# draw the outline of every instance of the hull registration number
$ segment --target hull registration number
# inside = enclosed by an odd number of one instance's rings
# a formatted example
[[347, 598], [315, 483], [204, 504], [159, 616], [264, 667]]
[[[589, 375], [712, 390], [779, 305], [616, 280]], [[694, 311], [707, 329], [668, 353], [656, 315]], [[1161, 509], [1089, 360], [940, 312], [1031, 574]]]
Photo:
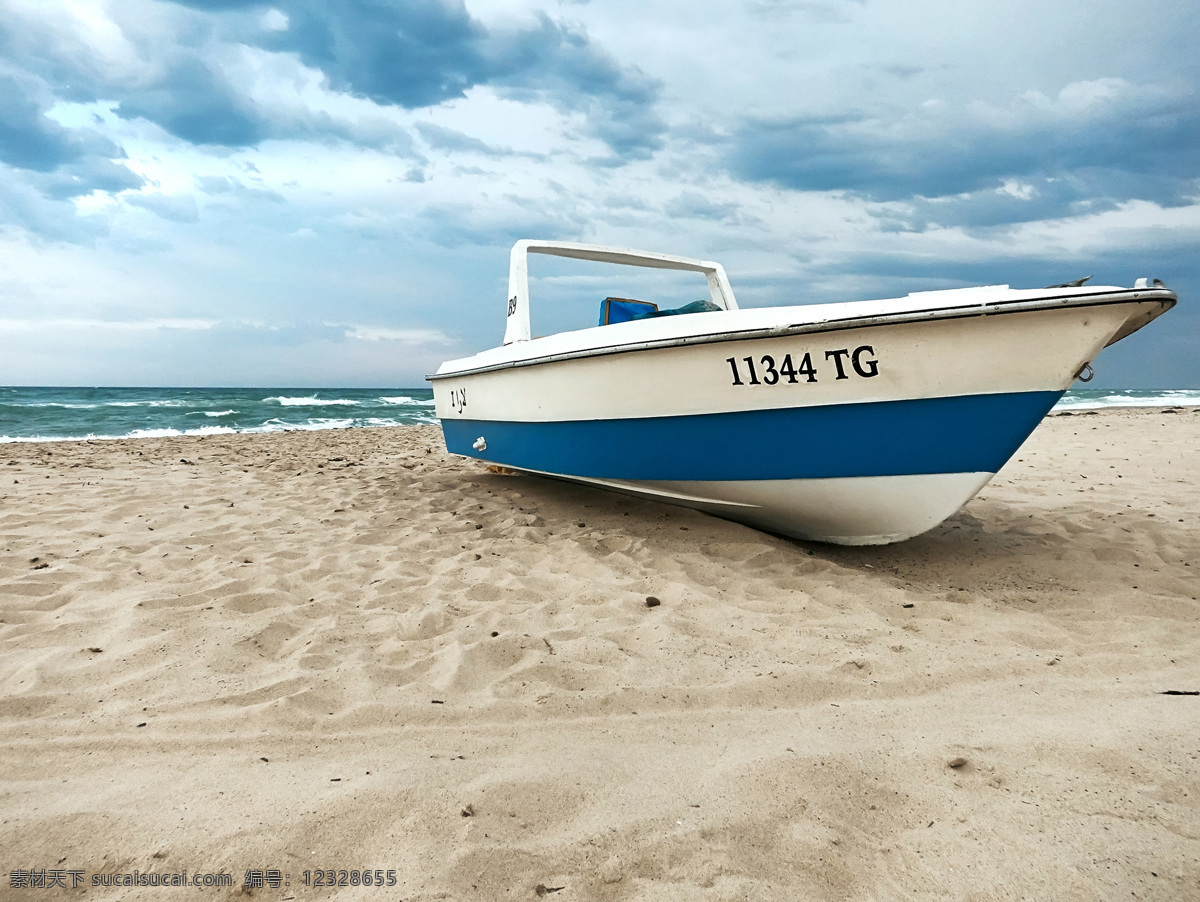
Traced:
[[879, 375], [879, 362], [872, 347], [864, 345], [853, 349], [845, 348], [825, 351], [819, 370], [810, 351], [794, 359], [789, 352], [780, 361], [770, 355], [725, 358], [729, 366], [734, 386], [747, 386], [808, 383], [817, 383], [822, 376], [832, 376], [834, 381], [853, 378], [871, 378]]

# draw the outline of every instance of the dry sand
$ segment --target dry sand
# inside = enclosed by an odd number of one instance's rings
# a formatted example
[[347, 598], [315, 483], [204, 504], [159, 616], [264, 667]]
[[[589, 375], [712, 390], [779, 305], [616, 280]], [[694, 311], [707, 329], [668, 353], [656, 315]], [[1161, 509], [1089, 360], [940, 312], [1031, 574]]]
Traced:
[[[495, 475], [447, 455], [433, 427], [0, 447], [0, 898], [223, 899], [242, 895], [246, 870], [279, 869], [291, 885], [252, 891], [262, 899], [844, 900], [1200, 900], [1200, 697], [1162, 693], [1200, 689], [1200, 411], [1107, 412], [1049, 418], [982, 495], [931, 534], [892, 547], [851, 549], [788, 541], [693, 512], [533, 477]], [[230, 872], [234, 889], [92, 888], [93, 874]], [[305, 888], [305, 870], [393, 869], [396, 887]], [[76, 890], [14, 889], [12, 871], [77, 870], [87, 884]]]

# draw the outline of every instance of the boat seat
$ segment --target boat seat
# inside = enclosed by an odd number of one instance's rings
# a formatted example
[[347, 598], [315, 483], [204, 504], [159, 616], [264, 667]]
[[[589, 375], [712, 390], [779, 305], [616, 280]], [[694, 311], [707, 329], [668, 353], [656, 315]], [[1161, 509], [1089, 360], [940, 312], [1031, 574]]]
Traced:
[[658, 310], [638, 315], [634, 318], [668, 316], [719, 311], [723, 308], [708, 300], [698, 300], [680, 307]]
[[605, 325], [628, 321], [656, 312], [658, 308], [656, 304], [635, 299], [608, 297], [602, 302], [600, 310], [599, 325]]

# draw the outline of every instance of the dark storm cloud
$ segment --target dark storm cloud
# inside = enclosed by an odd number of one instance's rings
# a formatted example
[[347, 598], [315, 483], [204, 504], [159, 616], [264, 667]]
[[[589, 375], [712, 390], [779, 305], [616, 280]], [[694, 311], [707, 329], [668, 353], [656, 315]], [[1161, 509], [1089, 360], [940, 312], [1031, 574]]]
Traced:
[[288, 16], [288, 29], [263, 36], [262, 43], [269, 48], [297, 53], [303, 63], [324, 73], [333, 89], [381, 103], [410, 109], [434, 105], [463, 95], [466, 89], [486, 81], [492, 73], [486, 54], [487, 32], [461, 7], [423, 0], [391, 4], [377, 0], [348, 0], [335, 6], [309, 0], [287, 0], [277, 7]]
[[[1168, 205], [1184, 203], [1197, 194], [1200, 176], [1200, 109], [1185, 95], [1113, 79], [1066, 88], [1055, 100], [1028, 94], [1002, 110], [970, 106], [950, 116], [941, 108], [892, 119], [858, 113], [841, 116], [746, 121], [734, 134], [725, 158], [732, 173], [748, 181], [768, 181], [799, 190], [846, 191], [879, 201], [985, 195], [1009, 180], [1018, 181], [1032, 206], [1023, 206], [1019, 198], [995, 199], [979, 212], [954, 212], [952, 204], [942, 205], [942, 213], [957, 221], [1008, 222], [1070, 214], [1078, 203], [1104, 204], [1137, 198]], [[928, 205], [920, 205], [916, 219], [936, 216]]]
[[[284, 0], [271, 4], [243, 3], [232, 0], [175, 0], [180, 5], [210, 13], [273, 7], [287, 16], [287, 27], [280, 30], [243, 30], [238, 39], [265, 49], [295, 54], [300, 61], [323, 74], [332, 89], [383, 105], [411, 109], [434, 106], [464, 96], [469, 89], [485, 84], [513, 99], [546, 103], [561, 111], [584, 115], [587, 132], [605, 143], [619, 159], [641, 159], [660, 147], [665, 126], [654, 110], [660, 85], [635, 68], [624, 67], [585, 34], [566, 27], [540, 13], [535, 24], [524, 28], [490, 29], [471, 16], [462, 4], [437, 0], [348, 0], [334, 5], [318, 0]], [[256, 133], [224, 83], [194, 69], [177, 73], [166, 84], [163, 102], [130, 104], [129, 113], [153, 119], [179, 136], [202, 143], [255, 143]], [[169, 96], [177, 85], [183, 97], [213, 96], [204, 106], [214, 121], [202, 113], [179, 122], [186, 113], [174, 111]], [[220, 116], [229, 116], [229, 126], [220, 125]]]
[[46, 115], [53, 100], [49, 92], [38, 79], [0, 73], [0, 161], [15, 168], [41, 173], [54, 173], [71, 166], [73, 178], [85, 178], [90, 171], [101, 182], [110, 183], [114, 176], [114, 169], [120, 169], [124, 175], [115, 175], [118, 180], [138, 179], [129, 170], [107, 161], [124, 157], [123, 149], [90, 129], [67, 129]]
[[570, 30], [539, 13], [537, 28], [497, 37], [491, 52], [497, 57], [497, 70], [493, 85], [516, 100], [542, 100], [562, 111], [583, 113], [591, 134], [608, 145], [618, 161], [645, 159], [662, 146], [666, 127], [655, 108], [660, 84], [636, 68], [622, 67], [584, 34]]
[[[1022, 223], [1100, 213], [1115, 208], [1119, 203], [1112, 190], [1122, 182], [1119, 173], [1085, 171], [1054, 178], [1038, 178], [995, 188], [934, 198], [919, 197], [869, 211], [885, 232], [907, 231], [918, 232], [933, 228], [960, 228], [975, 233], [991, 229], [1006, 229]], [[1138, 185], [1131, 194], [1152, 193], [1145, 183]]]
[[58, 199], [66, 199], [89, 194], [95, 191], [115, 193], [121, 191], [141, 188], [145, 183], [144, 179], [116, 161], [99, 156], [92, 155], [59, 167], [54, 172], [33, 178], [33, 184], [38, 185], [46, 196]]
[[244, 146], [257, 144], [268, 134], [268, 127], [264, 116], [250, 103], [244, 100], [226, 78], [197, 57], [184, 57], [173, 62], [160, 80], [150, 88], [131, 92], [122, 98], [116, 113], [126, 119], [143, 118], [156, 123], [172, 134], [190, 143], [201, 145]]
[[72, 62], [57, 61], [54, 50], [60, 47], [47, 33], [22, 33], [8, 17], [0, 21], [0, 165], [0, 182], [6, 187], [0, 200], [0, 222], [18, 225], [31, 233], [55, 240], [86, 243], [106, 231], [106, 225], [94, 218], [78, 217], [70, 200], [97, 191], [112, 192], [143, 187], [145, 181], [121, 162], [126, 155], [123, 149], [91, 127], [67, 128], [47, 115], [59, 99], [91, 99], [85, 80], [82, 90], [72, 78], [65, 86], [45, 81], [39, 69], [52, 79], [66, 71], [78, 74]]
[[264, 107], [245, 95], [217, 68], [195, 57], [177, 60], [159, 81], [149, 88], [127, 91], [115, 111], [122, 119], [146, 119], [179, 139], [194, 145], [233, 148], [255, 146], [268, 139], [328, 142], [341, 141], [406, 157], [414, 155], [412, 136], [406, 129], [381, 117], [363, 117], [356, 121], [336, 118], [326, 112], [294, 108], [281, 109]]
[[74, 208], [62, 202], [97, 191], [115, 191], [142, 187], [144, 180], [118, 161], [126, 155], [122, 149], [90, 128], [67, 129], [46, 115], [53, 98], [41, 80], [31, 76], [0, 73], [0, 163], [12, 168], [5, 174], [0, 166], [0, 180], [10, 183], [0, 203], [0, 222], [15, 223], [35, 233], [61, 240], [87, 240], [97, 234], [95, 227], [58, 221], [64, 215], [74, 220]]
[[[109, 166], [79, 164], [86, 157], [120, 159], [121, 149], [88, 130], [64, 128], [43, 114], [56, 100], [111, 102], [118, 117], [150, 121], [184, 142], [207, 147], [252, 147], [270, 139], [343, 141], [422, 161], [407, 130], [383, 117], [341, 120], [319, 110], [270, 108], [251, 97], [227, 64], [229, 51], [248, 46], [294, 57], [322, 74], [331, 89], [387, 106], [409, 109], [436, 106], [483, 84], [514, 100], [539, 102], [582, 118], [581, 130], [608, 145], [607, 166], [646, 157], [661, 145], [665, 126], [654, 111], [659, 85], [635, 68], [624, 67], [582, 33], [540, 16], [530, 25], [489, 29], [453, 0], [348, 0], [334, 5], [318, 0], [285, 0], [270, 4], [232, 0], [180, 0], [161, 6], [161, 21], [173, 38], [168, 44], [127, 27], [123, 31], [143, 68], [139, 71], [100, 66], [76, 35], [48, 16], [0, 23], [0, 161], [19, 168], [50, 173], [71, 162], [78, 171], [53, 183], [56, 194], [86, 187], [79, 181], [87, 171], [101, 178], [95, 188], [136, 186]], [[449, 132], [424, 129], [427, 142], [442, 149], [467, 149]], [[274, 8], [287, 18], [266, 22], [264, 14]], [[497, 154], [505, 151], [481, 145], [475, 151]]]
[[45, 109], [31, 98], [33, 87], [29, 82], [0, 74], [0, 161], [17, 168], [45, 172], [52, 171], [62, 164], [79, 158], [84, 153], [78, 138], [67, 129], [45, 116]]

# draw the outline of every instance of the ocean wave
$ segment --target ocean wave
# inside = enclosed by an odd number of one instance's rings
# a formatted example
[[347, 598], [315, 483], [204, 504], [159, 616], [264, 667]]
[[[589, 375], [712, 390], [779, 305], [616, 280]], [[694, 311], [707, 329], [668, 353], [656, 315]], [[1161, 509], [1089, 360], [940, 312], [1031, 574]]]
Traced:
[[161, 408], [173, 408], [191, 406], [191, 402], [179, 399], [165, 400], [157, 400], [149, 399], [134, 401], [108, 401], [96, 403], [82, 403], [56, 402], [52, 401], [23, 403], [17, 402], [6, 402], [11, 406], [27, 409], [38, 408], [50, 408], [80, 410], [94, 410], [113, 407], [120, 408], [150, 407]]
[[102, 406], [126, 408], [139, 407], [164, 408], [175, 408], [192, 406], [192, 402], [184, 399], [143, 399], [145, 400], [127, 401], [112, 401], [104, 402]]
[[202, 411], [203, 415], [207, 417], [218, 417], [237, 414], [237, 410], [229, 409], [231, 410], [217, 411]]
[[[183, 430], [168, 427], [153, 429], [139, 429], [123, 434], [94, 434], [55, 436], [16, 436], [0, 435], [0, 444], [21, 443], [75, 442], [195, 436], [241, 434], [261, 434], [297, 431], [320, 431], [353, 428], [375, 428], [425, 424], [423, 420], [415, 423], [372, 418], [366, 421], [356, 421], [352, 419], [331, 419], [301, 423], [272, 422], [253, 427], [235, 428], [220, 426], [209, 426]], [[437, 421], [430, 419], [427, 424], [433, 425]]]
[[311, 420], [307, 423], [270, 423], [257, 427], [251, 427], [239, 431], [251, 433], [270, 433], [296, 431], [318, 431], [351, 428], [355, 425], [354, 419], [328, 419], [316, 421]]
[[91, 433], [78, 435], [32, 436], [14, 436], [0, 435], [0, 444], [11, 443], [83, 442], [88, 441], [115, 441], [128, 439], [225, 434], [233, 434], [239, 431], [228, 427], [212, 426], [189, 430], [178, 430], [170, 428], [133, 430], [122, 434], [99, 434]]
[[372, 427], [398, 427], [410, 425], [430, 425], [438, 423], [436, 418], [416, 415], [411, 415], [404, 420], [382, 417], [372, 417], [366, 418], [361, 421], [361, 425]]
[[1181, 390], [1096, 392], [1088, 395], [1067, 395], [1055, 405], [1055, 410], [1092, 410], [1112, 408], [1149, 407], [1187, 407], [1200, 406], [1200, 390], [1179, 389]]
[[322, 399], [314, 397], [297, 397], [275, 396], [263, 399], [264, 403], [273, 401], [283, 406], [358, 406], [362, 403], [356, 400], [344, 399]]
[[403, 405], [433, 407], [434, 403], [433, 399], [423, 399], [404, 396], [395, 396], [391, 397], [380, 397], [378, 401], [392, 405]]
[[120, 438], [150, 438], [186, 436], [197, 436], [227, 434], [232, 434], [238, 431], [230, 427], [220, 426], [203, 426], [193, 429], [181, 430], [170, 427], [135, 429]]
[[108, 440], [120, 438], [124, 436], [98, 436], [90, 434], [75, 436], [51, 436], [47, 437], [38, 435], [30, 436], [14, 436], [0, 435], [0, 444], [15, 443], [75, 442], [98, 440]]
[[23, 408], [51, 408], [74, 409], [97, 409], [102, 405], [96, 404], [64, 403], [62, 402], [37, 402], [25, 404], [17, 402], [8, 402], [8, 406]]

